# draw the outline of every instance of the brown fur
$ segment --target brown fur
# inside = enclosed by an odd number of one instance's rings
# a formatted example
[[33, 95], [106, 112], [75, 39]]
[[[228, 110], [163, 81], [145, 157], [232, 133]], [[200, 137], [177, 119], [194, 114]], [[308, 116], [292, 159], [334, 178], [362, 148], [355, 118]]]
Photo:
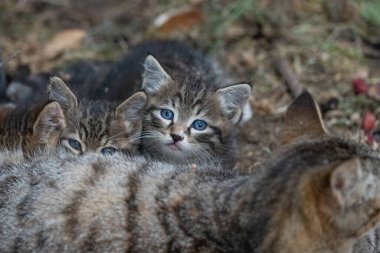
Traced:
[[[334, 136], [324, 135], [292, 143], [250, 175], [240, 174], [235, 171], [224, 171], [214, 167], [178, 165], [146, 160], [140, 157], [111, 156], [89, 153], [81, 157], [60, 155], [36, 160], [22, 164], [10, 164], [2, 162], [0, 172], [0, 251], [7, 252], [214, 252], [295, 253], [346, 253], [351, 251], [356, 240], [375, 226], [380, 220], [380, 156], [365, 145]], [[300, 135], [309, 135], [306, 128]]]
[[67, 126], [61, 109], [58, 103], [54, 102], [48, 102], [43, 105], [36, 105], [30, 108], [0, 107], [0, 148], [14, 151], [18, 150], [22, 150], [27, 157], [31, 157], [37, 152], [52, 150], [56, 148], [63, 130]]
[[[162, 66], [151, 54], [145, 61], [142, 87], [148, 96], [147, 108], [144, 116], [141, 151], [146, 155], [161, 160], [179, 163], [208, 164], [221, 164], [225, 168], [230, 168], [234, 166], [236, 153], [236, 126], [243, 117], [243, 108], [247, 105], [251, 90], [249, 84], [236, 84], [221, 88], [220, 83], [215, 83], [216, 74], [211, 71], [207, 75], [201, 67], [206, 65], [210, 68], [209, 64], [205, 58], [200, 58], [203, 65], [195, 66], [190, 63], [195, 60], [190, 57], [183, 59], [179, 56], [165, 57], [160, 58], [166, 65]], [[201, 120], [208, 126], [200, 130], [195, 128], [193, 124], [196, 120]], [[170, 110], [173, 114], [173, 118], [165, 119], [161, 114], [163, 110]], [[177, 142], [173, 136], [181, 136]], [[167, 68], [168, 73], [163, 68]]]
[[[113, 149], [108, 154], [118, 151], [129, 153], [136, 153], [142, 126], [141, 124], [142, 118], [141, 114], [145, 106], [146, 96], [143, 92], [137, 92], [118, 106], [109, 102], [101, 101], [81, 100], [78, 102], [76, 97], [64, 83], [58, 77], [53, 77], [49, 87], [50, 98], [57, 101], [62, 107], [67, 121], [67, 126], [64, 130], [61, 137], [61, 144], [74, 154], [82, 154], [89, 151], [107, 153], [105, 150]], [[74, 141], [76, 146], [72, 145]]]

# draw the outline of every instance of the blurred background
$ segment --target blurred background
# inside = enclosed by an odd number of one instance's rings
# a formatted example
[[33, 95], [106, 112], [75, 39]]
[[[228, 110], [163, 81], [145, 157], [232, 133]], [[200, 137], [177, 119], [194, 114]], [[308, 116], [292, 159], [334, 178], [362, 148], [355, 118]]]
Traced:
[[143, 41], [166, 38], [183, 40], [219, 60], [224, 68], [238, 81], [251, 81], [254, 87], [251, 102], [255, 113], [253, 119], [241, 128], [240, 138], [242, 158], [240, 162], [243, 166], [253, 167], [278, 147], [278, 134], [286, 107], [303, 88], [310, 90], [321, 106], [328, 130], [353, 138], [357, 138], [377, 148], [377, 143], [380, 139], [377, 120], [380, 115], [379, 103], [380, 93], [380, 0], [216, 0], [205, 1], [199, 0], [123, 0], [0, 0], [0, 92], [8, 101], [17, 102], [25, 93], [36, 92], [39, 82], [75, 63], [89, 64], [90, 68], [83, 76], [92, 71], [95, 76], [94, 82], [103, 78], [111, 65], [125, 54], [131, 46]]

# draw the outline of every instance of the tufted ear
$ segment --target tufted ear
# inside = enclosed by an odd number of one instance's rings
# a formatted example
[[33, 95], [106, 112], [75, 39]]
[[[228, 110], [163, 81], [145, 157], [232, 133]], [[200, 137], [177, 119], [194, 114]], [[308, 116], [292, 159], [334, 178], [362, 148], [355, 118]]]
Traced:
[[50, 102], [43, 107], [38, 116], [36, 121], [33, 126], [33, 132], [39, 139], [41, 143], [50, 144], [57, 144], [59, 140], [62, 130], [66, 127], [66, 123], [64, 115], [62, 110], [60, 106], [57, 102]]
[[247, 106], [248, 100], [251, 94], [251, 85], [244, 83], [240, 84], [237, 84], [222, 88], [217, 90], [216, 93], [220, 103], [222, 109], [227, 116], [231, 119], [234, 124], [238, 123], [241, 119], [243, 115], [243, 112]]
[[312, 96], [306, 91], [305, 91], [296, 98], [294, 102], [290, 105], [286, 114], [285, 119], [284, 125], [281, 134], [281, 141], [283, 145], [293, 142], [302, 137], [316, 137], [325, 135], [327, 132], [323, 123], [318, 105], [315, 102]]
[[167, 84], [171, 79], [171, 78], [165, 71], [154, 57], [150, 55], [148, 55], [146, 59], [144, 64], [144, 68], [143, 79], [142, 88], [145, 92], [149, 94], [153, 94], [159, 91], [163, 85]]
[[144, 110], [146, 104], [147, 98], [146, 94], [143, 92], [137, 92], [134, 94], [119, 105], [116, 109], [116, 114], [121, 116], [121, 117], [125, 123], [133, 123], [136, 121], [141, 120], [142, 114]]
[[48, 89], [49, 98], [52, 100], [57, 101], [64, 110], [68, 110], [68, 109], [77, 107], [78, 103], [76, 98], [75, 96], [69, 88], [60, 78], [56, 77], [52, 77], [49, 84]]

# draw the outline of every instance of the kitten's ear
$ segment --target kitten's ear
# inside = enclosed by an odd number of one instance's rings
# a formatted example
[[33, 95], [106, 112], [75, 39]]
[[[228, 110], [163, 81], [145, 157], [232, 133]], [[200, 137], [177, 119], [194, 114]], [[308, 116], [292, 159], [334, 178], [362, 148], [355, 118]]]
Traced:
[[284, 125], [281, 134], [281, 141], [283, 145], [294, 142], [295, 140], [305, 136], [312, 137], [324, 136], [327, 132], [323, 123], [321, 116], [320, 110], [318, 106], [309, 92], [305, 91], [295, 99], [295, 100], [289, 107], [286, 114], [285, 119]]
[[50, 82], [48, 88], [49, 99], [56, 101], [61, 105], [64, 110], [68, 110], [68, 109], [77, 107], [78, 103], [76, 98], [75, 96], [69, 88], [60, 78], [56, 77], [52, 77], [51, 79], [50, 77]]
[[249, 98], [251, 94], [251, 85], [244, 83], [242, 84], [237, 84], [233, 85], [223, 88], [217, 90], [216, 92], [221, 105], [221, 107], [225, 114], [231, 119], [234, 124], [238, 123], [242, 117], [243, 112], [247, 105]]
[[55, 101], [47, 104], [41, 110], [33, 127], [33, 133], [39, 138], [42, 143], [51, 144], [54, 142], [58, 142], [62, 130], [66, 127], [66, 123], [64, 115], [62, 110], [59, 104]]
[[133, 122], [139, 120], [141, 120], [141, 114], [142, 114], [146, 104], [147, 98], [146, 94], [143, 92], [137, 92], [134, 94], [119, 105], [116, 109], [116, 114], [120, 116], [124, 122]]
[[361, 172], [362, 167], [359, 158], [353, 158], [342, 163], [335, 168], [332, 172], [330, 176], [330, 185], [331, 191], [333, 198], [336, 202], [341, 208], [349, 207], [361, 202], [365, 197], [368, 193], [365, 192], [367, 188], [363, 187], [362, 183]]
[[145, 61], [144, 66], [142, 89], [149, 94], [153, 94], [159, 91], [162, 86], [168, 83], [171, 79], [171, 78], [165, 71], [154, 57], [150, 55], [148, 55]]

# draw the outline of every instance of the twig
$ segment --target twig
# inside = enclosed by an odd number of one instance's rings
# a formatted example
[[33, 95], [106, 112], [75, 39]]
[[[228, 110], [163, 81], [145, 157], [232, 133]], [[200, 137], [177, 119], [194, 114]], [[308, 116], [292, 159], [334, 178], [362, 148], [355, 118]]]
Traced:
[[304, 89], [298, 78], [292, 69], [291, 65], [287, 59], [283, 56], [281, 54], [279, 51], [277, 44], [275, 47], [277, 52], [276, 53], [278, 56], [274, 63], [276, 70], [283, 79], [291, 95], [295, 98], [302, 93], [303, 89]]

